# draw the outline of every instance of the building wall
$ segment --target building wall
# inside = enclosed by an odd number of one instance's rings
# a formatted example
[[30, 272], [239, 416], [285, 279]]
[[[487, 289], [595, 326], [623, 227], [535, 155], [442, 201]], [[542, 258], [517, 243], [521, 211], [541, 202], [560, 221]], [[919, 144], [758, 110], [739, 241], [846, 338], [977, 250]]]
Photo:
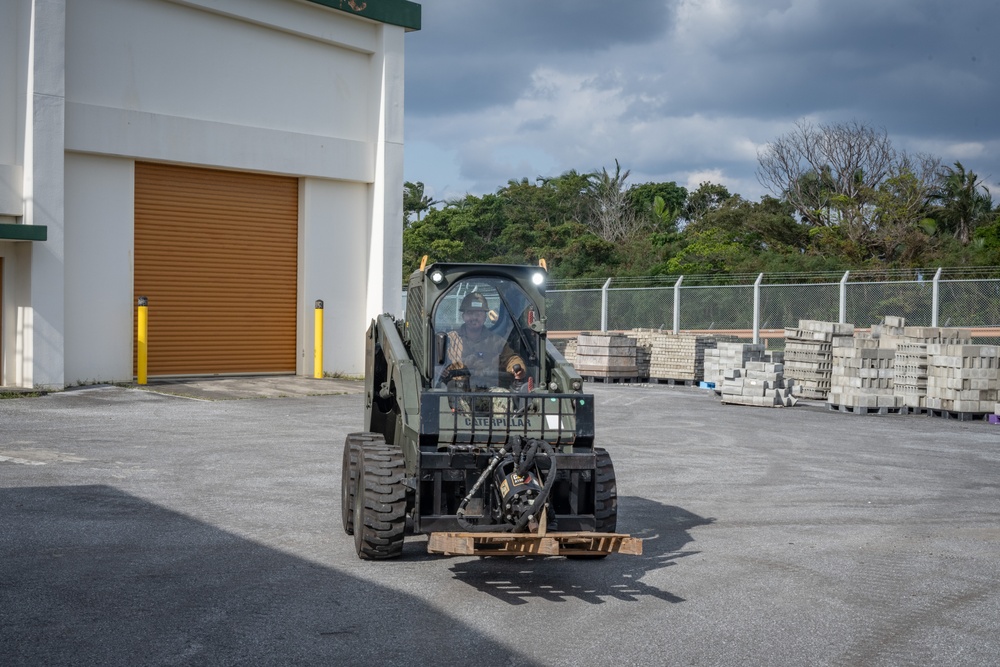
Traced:
[[[367, 229], [352, 222], [357, 219], [364, 219], [370, 216], [366, 185], [320, 179], [302, 179], [300, 188], [299, 267], [307, 267], [305, 271], [300, 270], [298, 326], [298, 375], [312, 375], [313, 367], [315, 300], [324, 301], [324, 366], [327, 371], [360, 375], [364, 369], [364, 336], [371, 317], [367, 311], [367, 270], [358, 260], [367, 256]], [[312, 224], [305, 224], [311, 210], [313, 219]]]
[[[159, 0], [74, 0], [67, 4], [67, 98], [75, 103], [276, 130], [362, 141], [369, 140], [371, 121], [366, 93], [370, 84], [370, 65], [378, 26], [351, 20], [346, 27], [336, 14], [319, 6], [293, 2], [199, 2], [200, 7]], [[333, 41], [326, 26], [338, 26], [340, 43]], [[214, 11], [241, 13], [249, 20], [237, 19]], [[281, 7], [281, 12], [263, 12], [267, 7]], [[275, 24], [260, 25], [253, 20]]]
[[21, 167], [23, 160], [18, 147], [18, 127], [23, 126], [23, 107], [19, 102], [23, 100], [23, 78], [21, 69], [25, 58], [24, 49], [19, 47], [19, 33], [24, 32], [20, 9], [24, 0], [11, 0], [0, 5], [0, 223], [14, 223], [14, 217], [23, 214], [22, 186], [23, 174]]
[[21, 356], [19, 366], [22, 383], [29, 386], [60, 387], [64, 385], [64, 279], [65, 246], [64, 231], [64, 146], [66, 110], [64, 64], [65, 56], [65, 0], [34, 0], [30, 7], [29, 34], [20, 43], [27, 43], [26, 85], [23, 139], [23, 172], [24, 223], [47, 226], [49, 236], [45, 242], [32, 244], [28, 266], [30, 274], [30, 296], [17, 302], [24, 310], [18, 344]]
[[126, 381], [132, 377], [133, 165], [133, 161], [126, 158], [70, 153], [66, 159], [66, 193], [65, 242], [68, 249], [65, 265], [65, 311], [66, 315], [65, 382], [70, 385], [98, 380]]
[[[0, 252], [18, 256], [5, 266], [5, 313], [26, 309], [15, 325], [4, 319], [5, 342], [16, 338], [16, 359], [5, 347], [2, 383], [47, 386], [131, 379], [133, 163], [142, 160], [290, 175], [300, 177], [299, 373], [312, 374], [312, 305], [317, 298], [326, 301], [325, 370], [362, 373], [365, 326], [378, 312], [398, 310], [401, 276], [403, 27], [365, 21], [315, 4], [286, 0], [16, 0], [0, 5], [0, 206], [0, 223], [24, 201], [23, 222], [48, 225], [46, 242], [0, 245]], [[9, 104], [12, 89], [21, 104]]]

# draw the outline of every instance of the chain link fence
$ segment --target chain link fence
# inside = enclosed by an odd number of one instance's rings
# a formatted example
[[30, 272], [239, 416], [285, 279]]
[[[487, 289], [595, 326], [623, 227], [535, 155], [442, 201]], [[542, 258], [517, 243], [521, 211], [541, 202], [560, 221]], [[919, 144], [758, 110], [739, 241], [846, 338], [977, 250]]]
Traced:
[[[761, 330], [775, 343], [786, 327], [795, 327], [802, 319], [851, 323], [860, 328], [868, 328], [881, 322], [885, 316], [904, 317], [908, 326], [938, 326], [976, 329], [977, 342], [1000, 344], [1000, 278], [941, 278], [941, 269], [931, 280], [923, 277], [927, 272], [916, 270], [916, 279], [849, 281], [849, 273], [834, 282], [793, 282], [794, 274], [780, 274], [785, 281], [780, 284], [765, 284], [761, 274], [754, 283], [727, 285], [684, 285], [685, 277], [669, 277], [672, 286], [612, 287], [613, 280], [608, 280], [603, 288], [548, 289], [547, 294], [547, 329], [555, 335], [582, 331], [623, 330], [642, 328], [683, 331], [723, 331], [750, 337]], [[405, 308], [406, 295], [404, 290], [402, 312]]]
[[1000, 279], [942, 279], [890, 280], [849, 282], [846, 275], [838, 282], [814, 283], [762, 284], [762, 275], [755, 284], [732, 285], [683, 285], [683, 278], [673, 286], [647, 287], [613, 287], [607, 284], [601, 289], [550, 289], [547, 293], [547, 327], [550, 332], [574, 332], [584, 330], [624, 330], [640, 328], [686, 331], [718, 331], [752, 333], [763, 330], [772, 331], [796, 326], [801, 319], [852, 323], [862, 329], [880, 323], [886, 315], [904, 317], [908, 326], [939, 326], [987, 329], [998, 328], [997, 332], [978, 332], [995, 343], [1000, 335]]

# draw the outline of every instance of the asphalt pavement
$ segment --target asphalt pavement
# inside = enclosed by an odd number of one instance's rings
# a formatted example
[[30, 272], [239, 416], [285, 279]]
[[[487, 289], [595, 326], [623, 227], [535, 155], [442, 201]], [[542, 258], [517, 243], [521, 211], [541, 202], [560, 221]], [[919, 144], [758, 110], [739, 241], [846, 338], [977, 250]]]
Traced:
[[997, 665], [1000, 652], [1000, 426], [917, 415], [854, 415], [828, 411], [819, 403], [784, 409], [725, 406], [710, 391], [686, 387], [587, 384], [596, 399], [598, 441], [612, 454], [619, 483], [619, 530], [644, 538], [643, 556], [613, 555], [602, 561], [570, 561], [560, 558], [450, 558], [426, 554], [426, 537], [408, 537], [402, 560], [360, 562], [340, 524], [339, 489], [341, 452], [345, 434], [361, 429], [363, 384], [352, 380], [245, 378], [135, 387], [100, 386], [0, 401], [0, 664], [22, 665]]

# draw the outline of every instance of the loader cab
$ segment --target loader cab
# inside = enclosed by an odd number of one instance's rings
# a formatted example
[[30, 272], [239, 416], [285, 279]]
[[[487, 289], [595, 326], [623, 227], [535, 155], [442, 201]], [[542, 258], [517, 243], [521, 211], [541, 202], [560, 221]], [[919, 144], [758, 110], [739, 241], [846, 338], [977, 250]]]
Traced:
[[[467, 276], [455, 281], [434, 303], [431, 315], [433, 368], [432, 387], [476, 391], [531, 389], [539, 383], [541, 371], [540, 360], [544, 353], [544, 341], [536, 324], [539, 319], [539, 309], [518, 283], [505, 276]], [[519, 380], [506, 371], [512, 357], [523, 361], [524, 377]], [[465, 368], [465, 372], [455, 370], [456, 365]]]

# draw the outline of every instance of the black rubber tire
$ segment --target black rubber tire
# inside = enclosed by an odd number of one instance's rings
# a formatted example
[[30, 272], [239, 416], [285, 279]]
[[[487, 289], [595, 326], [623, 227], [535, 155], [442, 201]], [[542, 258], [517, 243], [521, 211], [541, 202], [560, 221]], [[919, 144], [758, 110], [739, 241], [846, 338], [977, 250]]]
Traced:
[[353, 535], [354, 506], [357, 489], [358, 469], [361, 447], [364, 442], [377, 442], [384, 443], [384, 437], [379, 434], [369, 433], [353, 433], [348, 435], [345, 441], [342, 462], [341, 493], [341, 506], [342, 522], [345, 533], [349, 535]]
[[405, 530], [406, 497], [404, 457], [400, 448], [383, 442], [363, 442], [359, 454], [358, 478], [353, 517], [353, 529], [356, 551], [360, 559], [379, 560], [399, 557], [402, 552]]
[[[596, 479], [596, 504], [595, 508], [596, 532], [613, 533], [617, 531], [617, 490], [615, 473], [611, 457], [605, 449], [595, 447], [596, 463], [595, 475]], [[605, 558], [608, 554], [584, 554], [567, 556], [568, 559], [581, 560], [591, 560]]]
[[612, 533], [617, 532], [617, 489], [615, 472], [611, 458], [607, 451], [602, 448], [595, 448], [596, 460], [596, 481], [597, 485], [595, 514], [597, 532]]

